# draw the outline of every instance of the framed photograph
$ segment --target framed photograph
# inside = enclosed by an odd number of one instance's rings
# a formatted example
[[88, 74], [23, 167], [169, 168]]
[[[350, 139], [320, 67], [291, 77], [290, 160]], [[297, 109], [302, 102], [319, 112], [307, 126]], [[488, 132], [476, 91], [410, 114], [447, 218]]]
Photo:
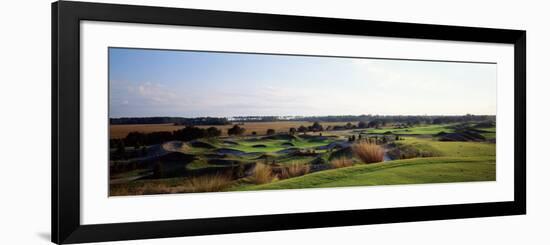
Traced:
[[358, 20], [60, 1], [52, 4], [52, 241], [58, 244], [356, 225], [526, 214], [525, 120], [526, 31], [515, 30]]

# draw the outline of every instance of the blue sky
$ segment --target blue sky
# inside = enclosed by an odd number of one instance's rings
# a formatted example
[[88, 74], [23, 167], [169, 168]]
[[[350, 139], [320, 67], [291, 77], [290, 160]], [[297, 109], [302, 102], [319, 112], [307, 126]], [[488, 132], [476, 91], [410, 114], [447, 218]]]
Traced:
[[368, 114], [391, 115], [433, 115], [496, 114], [496, 64], [416, 61], [321, 57], [231, 53], [109, 48], [110, 117], [181, 116], [185, 117], [276, 116], [353, 115]]

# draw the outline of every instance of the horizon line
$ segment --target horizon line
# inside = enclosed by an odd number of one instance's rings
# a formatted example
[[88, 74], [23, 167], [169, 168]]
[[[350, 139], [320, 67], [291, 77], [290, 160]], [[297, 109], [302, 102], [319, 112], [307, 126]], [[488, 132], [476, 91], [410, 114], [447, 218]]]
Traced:
[[358, 117], [362, 116], [379, 117], [404, 116], [427, 116], [431, 117], [436, 116], [448, 117], [463, 116], [496, 116], [496, 114], [472, 114], [468, 113], [466, 114], [451, 114], [447, 115], [441, 114], [364, 114], [354, 115], [350, 114], [334, 115], [326, 115], [306, 116], [292, 115], [276, 116], [272, 115], [266, 116], [252, 116], [248, 115], [244, 116], [190, 116], [192, 117], [186, 116], [131, 116], [113, 117], [109, 117], [109, 119], [132, 118], [158, 118], [162, 117], [169, 118], [234, 118], [253, 117], [264, 118], [268, 117], [283, 118], [297, 118], [320, 117], [340, 117], [353, 116]]

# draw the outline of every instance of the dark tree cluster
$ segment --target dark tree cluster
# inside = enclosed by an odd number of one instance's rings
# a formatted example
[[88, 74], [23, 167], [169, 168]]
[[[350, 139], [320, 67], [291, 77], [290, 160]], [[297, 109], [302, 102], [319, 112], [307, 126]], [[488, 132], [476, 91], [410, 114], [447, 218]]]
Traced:
[[111, 148], [115, 148], [119, 151], [123, 151], [124, 147], [138, 147], [148, 145], [159, 144], [167, 141], [176, 140], [185, 141], [189, 141], [201, 138], [219, 137], [222, 132], [218, 128], [214, 127], [210, 127], [205, 129], [192, 126], [187, 126], [183, 128], [172, 132], [154, 132], [150, 133], [132, 132], [128, 134], [125, 138], [121, 139], [110, 139]]
[[279, 117], [273, 116], [237, 116], [239, 117], [234, 117], [232, 120], [235, 122], [267, 122], [278, 121], [280, 120]]
[[298, 128], [298, 129], [297, 131], [304, 134], [308, 131], [308, 128], [302, 125]]
[[351, 124], [353, 123], [348, 122], [344, 125], [334, 125], [332, 128], [332, 130], [342, 130], [353, 129], [358, 128], [358, 126]]
[[295, 135], [297, 131], [297, 129], [293, 127], [292, 126], [289, 130], [289, 134], [291, 135]]
[[[317, 121], [330, 122], [345, 122], [356, 121], [368, 123], [375, 121], [380, 127], [390, 123], [397, 124], [409, 125], [409, 126], [421, 124], [455, 123], [458, 122], [485, 121], [495, 121], [496, 117], [493, 115], [477, 115], [467, 114], [465, 115], [448, 116], [428, 115], [409, 115], [405, 116], [391, 115], [352, 115], [330, 116], [299, 117], [295, 119], [289, 119], [296, 121], [308, 121], [313, 122]], [[362, 128], [361, 124], [356, 127]]]
[[234, 125], [233, 127], [228, 129], [228, 135], [232, 136], [233, 135], [238, 136], [244, 134], [244, 133], [246, 130], [245, 128], [241, 127], [238, 125]]
[[316, 132], [323, 131], [323, 126], [318, 122], [314, 122], [313, 125], [312, 125], [308, 127], [308, 131]]

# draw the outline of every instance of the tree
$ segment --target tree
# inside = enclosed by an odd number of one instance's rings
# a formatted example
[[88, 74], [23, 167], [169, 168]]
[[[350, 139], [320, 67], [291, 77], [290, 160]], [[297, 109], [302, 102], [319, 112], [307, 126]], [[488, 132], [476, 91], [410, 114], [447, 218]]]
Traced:
[[308, 127], [307, 129], [306, 127], [302, 125], [298, 128], [298, 132], [300, 132], [304, 134], [308, 131]]
[[311, 131], [317, 132], [319, 131], [323, 131], [323, 127], [320, 123], [316, 121], [316, 123], [315, 121], [311, 127]]
[[364, 121], [360, 121], [357, 126], [359, 127], [357, 128], [366, 128], [367, 127], [367, 123]]
[[144, 133], [136, 132], [131, 132], [125, 137], [124, 142], [127, 146], [134, 146], [140, 144], [144, 144], [145, 142], [146, 135]]
[[349, 122], [348, 123], [347, 122], [345, 126], [347, 129], [351, 129], [353, 125]]
[[297, 131], [297, 129], [293, 127], [292, 126], [289, 130], [289, 134], [291, 135], [295, 135]]
[[206, 137], [217, 137], [221, 136], [222, 131], [215, 127], [210, 127], [206, 129]]
[[120, 157], [124, 157], [126, 152], [125, 149], [125, 145], [123, 140], [119, 140], [116, 145], [116, 151], [117, 155], [122, 156]]
[[206, 130], [192, 126], [186, 126], [185, 128], [178, 130], [174, 131], [173, 135], [175, 139], [183, 141], [190, 141], [192, 140], [206, 137], [207, 133]]
[[367, 127], [372, 128], [377, 128], [379, 126], [380, 122], [376, 120], [372, 120], [374, 121], [370, 121], [367, 125]]
[[246, 129], [241, 127], [237, 125], [234, 125], [232, 128], [228, 129], [228, 135], [234, 135], [238, 136], [243, 134], [246, 130]]
[[267, 129], [266, 134], [267, 135], [271, 135], [275, 134], [275, 130], [273, 129]]

